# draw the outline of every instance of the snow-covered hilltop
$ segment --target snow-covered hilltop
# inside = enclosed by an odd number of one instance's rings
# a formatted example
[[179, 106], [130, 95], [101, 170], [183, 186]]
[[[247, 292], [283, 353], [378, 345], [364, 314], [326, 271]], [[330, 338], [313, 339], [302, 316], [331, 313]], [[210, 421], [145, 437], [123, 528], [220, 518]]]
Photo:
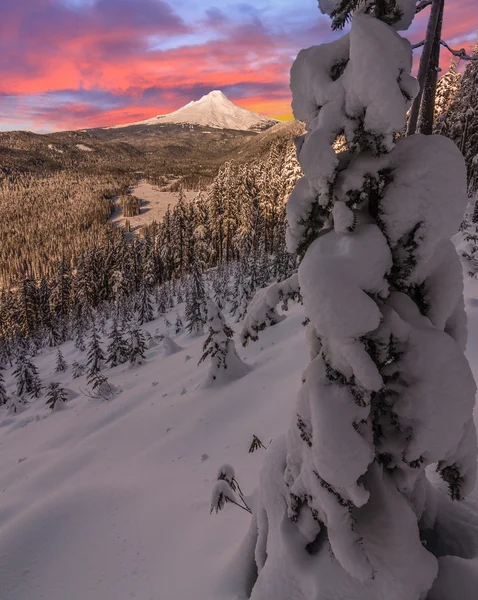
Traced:
[[169, 123], [178, 124], [182, 123], [222, 129], [229, 129], [245, 131], [249, 130], [260, 131], [278, 123], [278, 121], [238, 106], [232, 102], [220, 90], [214, 90], [197, 101], [193, 101], [172, 113], [156, 116], [150, 119], [133, 123], [113, 126], [112, 129], [127, 127], [134, 125], [157, 125]]

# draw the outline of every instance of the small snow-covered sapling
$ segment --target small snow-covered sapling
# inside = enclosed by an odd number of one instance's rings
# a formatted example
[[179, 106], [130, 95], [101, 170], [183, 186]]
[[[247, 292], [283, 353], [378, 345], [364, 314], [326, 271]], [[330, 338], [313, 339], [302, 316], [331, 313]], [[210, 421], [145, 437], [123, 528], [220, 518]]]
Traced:
[[217, 514], [227, 503], [231, 503], [252, 514], [252, 512], [246, 501], [243, 493], [235, 477], [235, 472], [232, 466], [228, 464], [224, 464], [219, 469], [216, 482], [213, 489], [210, 512], [211, 513], [215, 510]]

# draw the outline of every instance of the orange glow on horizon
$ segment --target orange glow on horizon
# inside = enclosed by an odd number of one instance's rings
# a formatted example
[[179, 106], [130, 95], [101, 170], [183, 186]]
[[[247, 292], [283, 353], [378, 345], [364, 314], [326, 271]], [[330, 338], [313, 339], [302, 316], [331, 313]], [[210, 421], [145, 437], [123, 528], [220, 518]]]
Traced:
[[[270, 116], [281, 115], [281, 119], [291, 119], [289, 80], [290, 65], [301, 41], [271, 32], [260, 23], [250, 26], [229, 22], [209, 41], [185, 44], [166, 50], [151, 49], [148, 45], [148, 36], [157, 34], [154, 24], [148, 22], [132, 23], [130, 17], [118, 20], [114, 27], [109, 27], [109, 22], [85, 21], [80, 28], [75, 21], [66, 21], [70, 28], [52, 30], [50, 38], [45, 40], [41, 22], [37, 34], [17, 47], [22, 18], [28, 19], [28, 11], [12, 1], [6, 21], [0, 28], [6, 48], [15, 47], [12, 60], [4, 59], [0, 87], [0, 124], [26, 122], [37, 128], [74, 129], [134, 122], [171, 112], [213, 89], [222, 89], [233, 102], [247, 109]], [[469, 38], [478, 27], [478, 13], [475, 0], [460, 0], [451, 0], [446, 9], [443, 38], [452, 41], [453, 47], [471, 49], [474, 41]], [[163, 39], [190, 33], [191, 27], [183, 22], [164, 2], [166, 19], [157, 21], [164, 26]], [[409, 35], [416, 43], [424, 33], [429, 10], [425, 10], [418, 17]], [[446, 49], [442, 49], [442, 69], [447, 69], [452, 57]], [[415, 51], [414, 66], [416, 71], [420, 51]], [[22, 0], [27, 4], [35, 4], [38, 0]], [[319, 38], [325, 35], [319, 27], [317, 31]], [[315, 44], [322, 40], [312, 38]]]

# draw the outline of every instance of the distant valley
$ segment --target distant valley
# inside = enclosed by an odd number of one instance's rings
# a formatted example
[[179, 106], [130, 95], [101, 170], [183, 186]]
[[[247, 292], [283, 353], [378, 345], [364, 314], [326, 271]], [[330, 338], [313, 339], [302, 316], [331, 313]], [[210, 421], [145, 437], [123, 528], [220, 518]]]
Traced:
[[[248, 197], [263, 184], [257, 181], [257, 167], [271, 159], [276, 168], [287, 155], [295, 155], [293, 139], [302, 132], [303, 125], [297, 121], [277, 122], [235, 106], [222, 94], [215, 92], [198, 101], [190, 103], [164, 119], [154, 118], [145, 122], [115, 127], [59, 132], [43, 135], [22, 131], [0, 133], [0, 234], [2, 241], [0, 252], [0, 284], [15, 285], [25, 276], [37, 282], [44, 276], [50, 277], [62, 260], [74, 265], [92, 247], [103, 248], [110, 243], [111, 225], [139, 234], [141, 230], [162, 218], [168, 205], [175, 206], [181, 188], [189, 202], [199, 192], [206, 194], [220, 172], [229, 161], [237, 165], [253, 166]], [[130, 203], [140, 202], [139, 212], [126, 219], [122, 206], [125, 200]], [[204, 124], [180, 122], [186, 117]], [[138, 188], [146, 192], [133, 198]], [[234, 187], [239, 183], [234, 179], [228, 185]], [[220, 128], [221, 123], [232, 128]]]
[[[94, 172], [139, 173], [159, 184], [170, 182], [171, 176], [180, 178], [186, 188], [197, 189], [209, 183], [226, 160], [255, 160], [266, 154], [272, 145], [293, 139], [301, 130], [301, 124], [293, 121], [279, 122], [238, 107], [231, 102], [221, 92], [213, 92], [199, 101], [188, 104], [171, 115], [153, 118], [143, 122], [106, 128], [61, 132], [42, 135], [29, 132], [12, 132], [0, 133], [0, 172], [7, 176], [15, 173], [30, 172], [39, 174], [67, 169]], [[183, 122], [183, 118], [191, 118], [193, 122]], [[230, 127], [218, 127], [221, 123]]]

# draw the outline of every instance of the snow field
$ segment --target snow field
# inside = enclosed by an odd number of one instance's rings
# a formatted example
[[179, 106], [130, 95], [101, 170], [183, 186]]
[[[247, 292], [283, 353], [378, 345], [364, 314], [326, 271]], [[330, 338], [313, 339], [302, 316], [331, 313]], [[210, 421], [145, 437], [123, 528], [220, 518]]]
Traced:
[[[174, 339], [185, 349], [166, 357], [161, 343], [147, 352], [147, 364], [132, 368], [124, 365], [104, 371], [111, 383], [123, 391], [109, 403], [86, 398], [80, 391], [86, 389], [85, 377], [71, 380], [71, 365], [66, 373], [54, 373], [56, 348], [35, 359], [45, 386], [53, 379], [68, 388], [71, 399], [63, 411], [50, 413], [41, 397], [19, 415], [2, 414], [0, 422], [0, 581], [0, 600], [127, 600], [187, 600], [212, 598], [219, 572], [227, 565], [247, 528], [250, 516], [230, 505], [219, 516], [209, 516], [210, 498], [219, 465], [233, 463], [238, 481], [247, 495], [256, 485], [265, 450], [247, 454], [254, 433], [266, 444], [288, 426], [307, 355], [300, 307], [292, 307], [286, 320], [262, 333], [259, 341], [238, 352], [253, 369], [245, 377], [217, 389], [203, 389], [210, 361], [197, 366], [205, 336], [191, 340], [182, 334]], [[69, 342], [61, 347], [68, 364], [86, 359]], [[143, 327], [151, 332], [163, 326], [162, 318]], [[6, 372], [6, 384], [11, 386], [10, 372]]]
[[[132, 195], [138, 197], [142, 202], [141, 211], [139, 215], [126, 218], [121, 209], [117, 207], [111, 220], [113, 224], [124, 226], [125, 221], [129, 220], [132, 231], [136, 232], [144, 226], [149, 225], [155, 221], [160, 222], [166, 213], [168, 206], [174, 207], [178, 200], [178, 192], [162, 191], [156, 186], [150, 184], [145, 181], [140, 181], [131, 191]], [[198, 193], [194, 191], [188, 190], [183, 192], [188, 200], [192, 200]]]

